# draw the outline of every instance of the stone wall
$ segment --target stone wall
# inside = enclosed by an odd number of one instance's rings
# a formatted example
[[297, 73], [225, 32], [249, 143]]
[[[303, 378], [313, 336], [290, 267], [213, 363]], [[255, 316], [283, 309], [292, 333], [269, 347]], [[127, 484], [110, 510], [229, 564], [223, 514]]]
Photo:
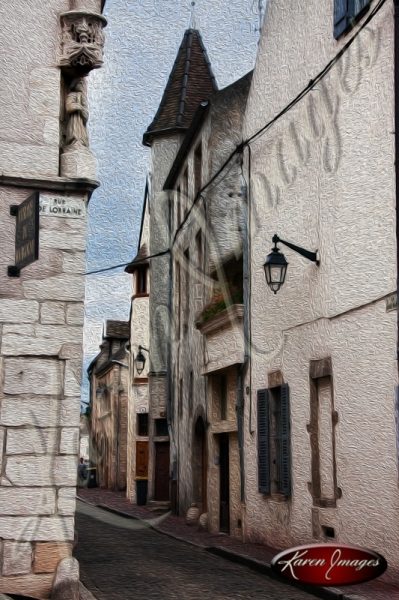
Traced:
[[[60, 560], [71, 555], [73, 540], [79, 430], [84, 304], [85, 245], [87, 204], [92, 191], [98, 186], [84, 129], [85, 107], [79, 135], [67, 114], [67, 95], [73, 91], [70, 78], [79, 77], [84, 89], [84, 77], [94, 65], [82, 72], [65, 49], [63, 70], [59, 68], [63, 42], [61, 14], [73, 8], [70, 0], [22, 0], [0, 5], [1, 36], [0, 51], [4, 58], [0, 96], [0, 454], [0, 592], [22, 594], [38, 598], [49, 598], [56, 568]], [[10, 215], [10, 207], [19, 205], [35, 191], [40, 196], [39, 258], [14, 277], [9, 276], [7, 267], [15, 265], [15, 217]], [[79, 153], [80, 169], [68, 172], [61, 169], [62, 153], [66, 151], [68, 134], [76, 157]], [[94, 9], [93, 22], [105, 24], [100, 14], [101, 0], [92, 0], [89, 9]], [[45, 210], [51, 205], [77, 208], [76, 214]], [[74, 8], [85, 9], [85, 0], [75, 0]], [[100, 56], [103, 41], [100, 34], [96, 40]], [[82, 91], [81, 104], [85, 104], [85, 95]]]

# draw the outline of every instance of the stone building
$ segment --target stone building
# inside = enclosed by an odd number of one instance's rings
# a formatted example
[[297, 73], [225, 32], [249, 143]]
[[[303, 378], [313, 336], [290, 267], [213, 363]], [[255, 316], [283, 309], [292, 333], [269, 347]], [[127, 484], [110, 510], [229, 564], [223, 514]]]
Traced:
[[[163, 469], [162, 457], [157, 454], [169, 442], [155, 437], [162, 416], [166, 417], [170, 438], [170, 490], [173, 510], [184, 514], [193, 502], [207, 515], [211, 531], [225, 531], [241, 537], [241, 475], [243, 462], [242, 445], [242, 413], [236, 411], [243, 384], [239, 369], [244, 360], [243, 323], [243, 236], [245, 232], [245, 188], [239, 156], [234, 160], [221, 182], [200, 194], [201, 189], [217, 172], [241, 140], [242, 123], [252, 72], [223, 90], [218, 91], [200, 34], [190, 29], [185, 35], [158, 112], [144, 139], [152, 148], [153, 159], [150, 222], [151, 255], [172, 248], [169, 256], [151, 258], [150, 327], [150, 471], [149, 490], [151, 499], [161, 499], [157, 482]], [[167, 498], [169, 482], [165, 477], [164, 486]]]
[[[133, 502], [137, 502], [136, 491], [136, 480], [148, 481], [149, 471], [149, 402], [148, 379], [149, 319], [149, 279], [150, 260], [148, 260], [149, 250], [149, 197], [147, 184], [144, 199], [137, 255], [130, 264], [126, 267], [125, 271], [132, 275], [133, 282], [130, 317], [130, 346], [128, 402], [128, 447], [127, 470], [127, 497]], [[141, 357], [142, 363], [137, 362]]]
[[[293, 108], [251, 142], [251, 172], [246, 158], [246, 172], [251, 181], [250, 279], [251, 295], [250, 313], [251, 361], [245, 382], [250, 391], [245, 408], [245, 504], [243, 518], [246, 538], [284, 548], [300, 544], [332, 541], [360, 545], [383, 553], [392, 569], [399, 568], [398, 474], [395, 414], [397, 320], [391, 294], [396, 291], [395, 170], [394, 124], [395, 106], [394, 79], [394, 3], [387, 1], [373, 17], [377, 1], [352, 3], [310, 0], [270, 0], [262, 34], [245, 120], [244, 139], [254, 135], [284, 109], [312, 81], [314, 86]], [[273, 234], [310, 251], [318, 251], [319, 266], [279, 243], [289, 264], [284, 286], [274, 295], [266, 284], [263, 263], [271, 250]], [[319, 81], [314, 79], [358, 31], [354, 43]]]
[[200, 103], [208, 98], [216, 89], [216, 84], [200, 34], [197, 30], [189, 29], [185, 33], [158, 110], [143, 139], [143, 143], [151, 147], [152, 172], [149, 201], [151, 208], [149, 224], [150, 245], [149, 250], [150, 255], [163, 254], [151, 260], [150, 282], [149, 319], [150, 324], [149, 341], [149, 370], [148, 374], [150, 402], [149, 434], [150, 438], [148, 495], [149, 499], [168, 501], [170, 494], [170, 474], [172, 479], [172, 495], [175, 502], [177, 491], [177, 439], [172, 428], [171, 359], [171, 303], [171, 258], [166, 251], [170, 245], [172, 234], [169, 224], [169, 193], [164, 190], [165, 182], [178, 152], [182, 141], [190, 126], [194, 115]]
[[106, 321], [100, 353], [93, 360], [88, 369], [88, 375], [90, 383], [90, 438], [92, 450], [91, 461], [95, 464], [97, 471], [97, 482], [100, 487], [116, 490], [126, 490], [127, 469], [128, 395], [129, 382], [128, 371], [129, 367], [127, 345], [129, 341], [129, 323], [122, 321], [112, 321]]
[[[217, 172], [241, 140], [242, 123], [252, 75], [251, 73], [224, 89], [215, 92], [199, 106], [165, 183], [165, 190], [172, 190], [173, 205], [171, 229], [175, 242], [172, 248], [172, 346], [171, 369], [174, 437], [178, 439], [177, 450], [178, 508], [183, 514], [193, 502], [202, 513], [207, 513], [209, 528], [212, 532], [223, 531], [241, 537], [240, 491], [241, 487], [240, 456], [240, 414], [236, 412], [240, 394], [240, 367], [244, 361], [243, 322], [243, 236], [245, 229], [244, 183], [239, 157], [235, 158], [227, 171], [199, 196], [199, 191]], [[194, 201], [194, 210], [188, 212]]]
[[[79, 439], [80, 394], [84, 287], [86, 209], [91, 193], [97, 186], [94, 158], [90, 150], [86, 127], [88, 116], [86, 77], [91, 69], [101, 67], [105, 20], [101, 13], [105, 2], [98, 0], [49, 0], [44, 3], [30, 0], [0, 3], [0, 51], [2, 56], [0, 102], [0, 466], [0, 591], [46, 599], [58, 582], [55, 572], [60, 561], [71, 556], [74, 528], [76, 474]], [[67, 559], [72, 576], [76, 578], [76, 565]], [[16, 222], [22, 224], [16, 235]]]

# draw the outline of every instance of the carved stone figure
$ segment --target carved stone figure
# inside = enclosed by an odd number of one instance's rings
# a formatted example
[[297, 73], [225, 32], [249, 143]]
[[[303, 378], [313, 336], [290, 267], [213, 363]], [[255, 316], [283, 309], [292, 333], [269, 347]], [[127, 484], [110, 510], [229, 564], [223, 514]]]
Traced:
[[62, 31], [62, 40], [60, 66], [66, 69], [79, 73], [88, 73], [91, 69], [100, 67], [103, 63], [103, 53], [104, 39], [103, 28], [107, 23], [106, 19], [100, 14], [92, 13], [81, 11], [71, 11], [61, 15]]
[[67, 117], [66, 134], [66, 148], [71, 149], [76, 146], [82, 146], [89, 147], [89, 141], [86, 127], [89, 115], [85, 83], [83, 79], [77, 79], [71, 83], [70, 91], [66, 94], [65, 109]]

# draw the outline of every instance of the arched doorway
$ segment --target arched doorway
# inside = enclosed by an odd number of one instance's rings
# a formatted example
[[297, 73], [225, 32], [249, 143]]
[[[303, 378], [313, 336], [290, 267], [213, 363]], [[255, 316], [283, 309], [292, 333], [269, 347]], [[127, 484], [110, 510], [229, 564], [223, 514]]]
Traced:
[[192, 462], [193, 482], [193, 500], [198, 506], [202, 513], [207, 511], [207, 456], [206, 427], [203, 419], [201, 416], [196, 419], [194, 428]]

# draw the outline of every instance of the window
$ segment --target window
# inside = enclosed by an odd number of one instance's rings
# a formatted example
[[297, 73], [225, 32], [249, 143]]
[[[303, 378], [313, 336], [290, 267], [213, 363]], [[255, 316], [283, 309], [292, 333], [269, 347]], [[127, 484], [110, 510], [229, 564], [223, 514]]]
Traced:
[[259, 390], [257, 397], [258, 421], [258, 488], [260, 493], [268, 495], [279, 493], [287, 497], [291, 496], [291, 465], [290, 432], [289, 389], [287, 383], [275, 388]]
[[148, 436], [148, 413], [138, 413], [137, 416], [137, 435], [140, 436]]
[[177, 215], [177, 227], [179, 227], [182, 221], [182, 199], [181, 190], [180, 186], [178, 186], [176, 192]]
[[190, 309], [190, 257], [189, 248], [184, 252], [185, 262], [185, 293], [184, 316], [184, 324], [186, 328], [188, 326]]
[[155, 433], [157, 437], [165, 437], [169, 435], [168, 430], [167, 420], [165, 419], [156, 419], [155, 422]]
[[349, 30], [368, 8], [372, 0], [334, 0], [334, 36], [336, 40], [343, 34]]
[[146, 294], [147, 292], [147, 274], [148, 268], [146, 267], [141, 267], [137, 269], [136, 274], [136, 293], [137, 295], [142, 294]]
[[308, 431], [310, 436], [311, 456], [311, 491], [314, 506], [323, 507], [335, 507], [337, 499], [342, 495], [337, 483], [336, 448], [336, 425], [338, 421], [338, 415], [334, 408], [334, 403], [332, 369], [332, 362], [330, 358], [325, 358], [320, 360], [314, 360], [310, 362], [310, 422], [308, 426]]
[[182, 187], [183, 199], [185, 209], [184, 210], [184, 216], [185, 218], [188, 212], [188, 169], [186, 168], [183, 175]]
[[200, 229], [197, 234], [196, 237], [196, 244], [197, 262], [197, 266], [198, 268], [202, 273], [203, 269], [203, 241], [202, 230]]
[[220, 418], [222, 421], [227, 419], [227, 379], [225, 375], [221, 375], [220, 378]]
[[194, 159], [194, 196], [196, 197], [202, 185], [202, 147], [201, 143], [195, 148]]

